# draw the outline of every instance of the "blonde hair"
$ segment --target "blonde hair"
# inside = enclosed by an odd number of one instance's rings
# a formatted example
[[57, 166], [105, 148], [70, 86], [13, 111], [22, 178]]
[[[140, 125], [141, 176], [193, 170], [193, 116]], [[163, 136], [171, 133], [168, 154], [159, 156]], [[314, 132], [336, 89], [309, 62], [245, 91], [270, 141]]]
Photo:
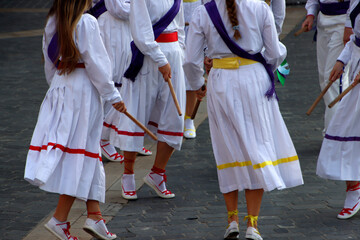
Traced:
[[234, 35], [233, 35], [235, 39], [237, 39], [241, 38], [241, 35], [239, 31], [239, 22], [237, 16], [237, 11], [236, 4], [235, 0], [226, 0], [226, 3], [228, 15], [229, 18], [231, 23], [234, 30]]
[[91, 7], [92, 0], [54, 0], [53, 4], [48, 13], [48, 17], [54, 15], [56, 16], [56, 27], [58, 35], [59, 49], [59, 58], [61, 55], [61, 64], [59, 64], [58, 69], [60, 70], [59, 74], [68, 74], [75, 70], [77, 64], [80, 58], [80, 54], [76, 46], [73, 38], [73, 34], [75, 30], [77, 24], [83, 13]]

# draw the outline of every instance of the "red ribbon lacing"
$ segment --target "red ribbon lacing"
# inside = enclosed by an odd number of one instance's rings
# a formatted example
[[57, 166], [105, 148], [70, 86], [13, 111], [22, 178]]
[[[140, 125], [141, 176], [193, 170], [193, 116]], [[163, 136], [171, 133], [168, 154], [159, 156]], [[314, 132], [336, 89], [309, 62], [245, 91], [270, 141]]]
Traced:
[[[162, 176], [163, 180], [160, 182], [158, 186], [159, 186], [163, 183], [166, 183], [167, 181], [167, 177], [165, 173], [165, 170], [163, 169], [158, 168], [154, 166], [153, 167], [151, 170], [152, 171], [151, 174], [156, 174]], [[171, 194], [173, 193], [171, 191], [166, 189], [167, 190], [162, 191], [161, 193], [166, 195]]]
[[125, 191], [124, 187], [122, 185], [123, 192], [127, 195], [132, 196], [136, 195], [136, 191]]
[[352, 208], [343, 208], [342, 210], [339, 214], [339, 215], [350, 214], [351, 214], [352, 210], [353, 212], [354, 210], [359, 203], [358, 203]]
[[66, 223], [55, 224], [58, 226], [66, 224], [66, 228], [61, 227], [61, 228], [65, 234], [68, 239], [78, 240], [78, 238], [76, 237], [71, 236], [70, 231], [69, 233], [70, 226], [70, 222], [66, 222]]
[[[100, 223], [98, 222], [103, 221], [105, 225], [106, 222], [105, 219], [101, 218], [102, 219], [98, 220], [95, 224]], [[106, 230], [106, 234], [111, 236], [114, 235], [110, 232]]]
[[356, 185], [350, 186], [347, 187], [346, 192], [351, 191], [355, 191], [360, 189], [360, 183], [359, 181]]

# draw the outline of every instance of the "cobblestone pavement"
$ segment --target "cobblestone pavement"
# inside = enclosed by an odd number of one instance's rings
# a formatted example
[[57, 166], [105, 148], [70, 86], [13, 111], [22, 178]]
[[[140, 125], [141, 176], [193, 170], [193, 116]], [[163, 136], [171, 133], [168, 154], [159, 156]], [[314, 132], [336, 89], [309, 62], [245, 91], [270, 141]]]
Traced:
[[[0, 239], [22, 239], [47, 217], [56, 205], [58, 196], [41, 191], [22, 180], [27, 151], [41, 102], [47, 89], [43, 71], [41, 51], [41, 36], [36, 32], [30, 37], [13, 37], [8, 33], [43, 29], [46, 10], [52, 1], [16, 0], [6, 1], [0, 0], [0, 187]], [[299, 26], [283, 40], [288, 49], [288, 61], [291, 66], [291, 74], [284, 86], [277, 85], [280, 108], [299, 155], [305, 181], [305, 185], [296, 188], [265, 193], [259, 220], [259, 228], [264, 239], [273, 240], [324, 239], [329, 240], [360, 239], [360, 215], [346, 221], [337, 220], [336, 216], [343, 205], [345, 189], [343, 182], [323, 180], [315, 175], [316, 160], [321, 146], [324, 107], [322, 101], [309, 118], [305, 113], [319, 93], [315, 51], [311, 33], [303, 34], [296, 38], [292, 34]], [[175, 153], [169, 163], [167, 170], [169, 189], [176, 193], [176, 198], [169, 200], [160, 199], [147, 187], [137, 181], [139, 200], [130, 202], [122, 201], [120, 195], [111, 196], [117, 200], [106, 205], [113, 212], [108, 225], [112, 232], [118, 233], [119, 239], [159, 239], [163, 240], [178, 239], [204, 239], [213, 240], [222, 239], [226, 223], [226, 211], [223, 198], [218, 189], [217, 177], [207, 121], [204, 121], [198, 129], [196, 140], [185, 140], [182, 151]], [[239, 207], [240, 217], [245, 215], [246, 211], [243, 193], [241, 193]], [[245, 224], [241, 223], [241, 240], [245, 232]], [[37, 237], [41, 240], [54, 239], [50, 237]]]

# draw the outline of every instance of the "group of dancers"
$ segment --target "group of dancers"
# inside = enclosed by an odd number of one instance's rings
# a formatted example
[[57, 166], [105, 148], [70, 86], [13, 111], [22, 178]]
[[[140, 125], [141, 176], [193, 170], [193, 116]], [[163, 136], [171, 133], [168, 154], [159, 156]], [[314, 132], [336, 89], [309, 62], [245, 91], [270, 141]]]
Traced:
[[[274, 72], [285, 59], [288, 50], [279, 40], [285, 13], [285, 0], [260, 1], [256, 0], [215, 0], [202, 2], [198, 0], [54, 0], [47, 17], [43, 40], [44, 69], [49, 88], [43, 101], [30, 145], [25, 168], [25, 179], [43, 190], [60, 194], [56, 211], [45, 227], [59, 239], [76, 240], [70, 233], [70, 223], [66, 221], [75, 198], [86, 201], [88, 215], [83, 229], [98, 239], [115, 239], [117, 235], [108, 231], [98, 203], [105, 201], [105, 175], [101, 155], [124, 164], [124, 172], [122, 176], [122, 198], [137, 199], [135, 184], [134, 165], [138, 153], [151, 154], [144, 147], [145, 131], [129, 118], [128, 113], [154, 132], [158, 140], [154, 164], [149, 174], [144, 177], [144, 182], [162, 198], [174, 198], [175, 194], [167, 189], [165, 169], [174, 150], [180, 150], [183, 137], [194, 138], [197, 133], [190, 115], [196, 101], [207, 95], [207, 110], [220, 190], [224, 197], [228, 215], [228, 224], [224, 236], [225, 240], [239, 238], [238, 192], [244, 190], [248, 215], [243, 218], [247, 221], [246, 239], [262, 240], [257, 223], [264, 191], [294, 187], [304, 184], [298, 156], [280, 112], [276, 96]], [[346, 86], [347, 79], [359, 82], [360, 30], [357, 16], [360, 11], [359, 1], [309, 0], [306, 6], [308, 13], [302, 27], [307, 31], [312, 29], [317, 16], [318, 57], [319, 75], [321, 87], [332, 81], [335, 96], [341, 86]], [[333, 115], [326, 109], [324, 139], [318, 162], [317, 174], [324, 178], [348, 181], [345, 205], [337, 218], [348, 219], [360, 209], [360, 188], [357, 159], [359, 155], [360, 127], [356, 124], [360, 115], [357, 108], [360, 90], [358, 85], [341, 101]], [[344, 65], [350, 66], [345, 70], [350, 74], [343, 74]], [[345, 25], [347, 15], [352, 25]], [[120, 156], [115, 147], [124, 151]], [[204, 69], [208, 76], [207, 83], [204, 77]], [[174, 95], [178, 103], [178, 110], [173, 99]]]

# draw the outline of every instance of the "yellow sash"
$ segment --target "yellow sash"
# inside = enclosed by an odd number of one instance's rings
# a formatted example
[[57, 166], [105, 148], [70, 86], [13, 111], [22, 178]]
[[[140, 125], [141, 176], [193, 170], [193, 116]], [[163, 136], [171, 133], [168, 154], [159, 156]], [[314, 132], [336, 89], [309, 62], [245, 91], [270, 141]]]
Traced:
[[248, 59], [239, 57], [229, 57], [231, 58], [213, 59], [213, 68], [230, 69], [236, 69], [240, 67], [241, 66], [253, 64], [259, 62], [252, 60]]

